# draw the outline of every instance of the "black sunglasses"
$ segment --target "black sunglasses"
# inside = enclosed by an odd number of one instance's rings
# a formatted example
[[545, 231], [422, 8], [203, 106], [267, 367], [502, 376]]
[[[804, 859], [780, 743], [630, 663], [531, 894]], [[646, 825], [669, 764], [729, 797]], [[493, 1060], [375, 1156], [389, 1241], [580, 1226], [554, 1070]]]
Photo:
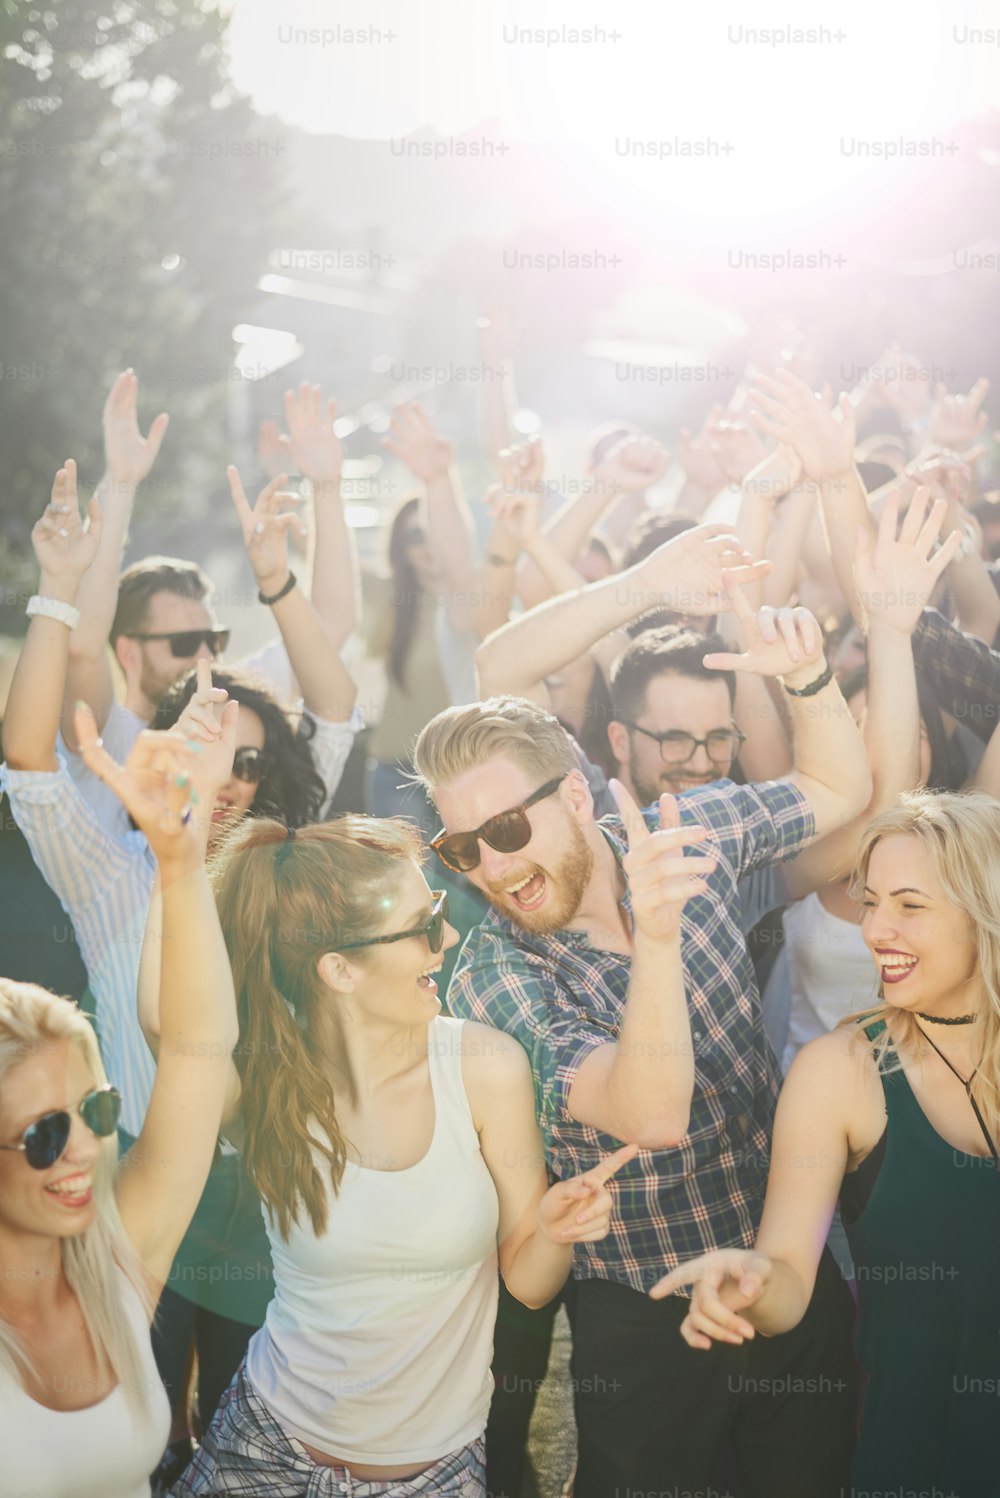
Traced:
[[446, 866], [457, 872], [469, 872], [480, 864], [480, 838], [496, 851], [504, 853], [513, 853], [526, 846], [532, 835], [531, 824], [526, 814], [527, 809], [555, 792], [566, 776], [562, 775], [547, 782], [520, 805], [491, 817], [475, 830], [450, 835], [442, 831], [431, 842], [431, 846], [438, 854]]
[[214, 656], [221, 654], [228, 646], [231, 632], [228, 628], [218, 628], [188, 631], [151, 633], [147, 632], [133, 634], [128, 637], [142, 642], [164, 640], [169, 641], [172, 657], [179, 659], [194, 658], [203, 643], [208, 645]]
[[245, 745], [236, 751], [233, 763], [233, 776], [246, 783], [259, 783], [265, 776], [272, 762], [271, 758], [265, 750]]
[[436, 954], [442, 950], [444, 939], [444, 927], [448, 917], [448, 897], [445, 891], [431, 891], [434, 901], [430, 917], [424, 925], [402, 932], [370, 938], [366, 940], [345, 944], [334, 949], [341, 952], [373, 945], [392, 943], [406, 939], [425, 936], [431, 953]]
[[621, 720], [625, 726], [654, 740], [659, 746], [661, 758], [665, 763], [679, 765], [687, 763], [700, 747], [704, 747], [711, 762], [718, 767], [727, 764], [735, 757], [745, 740], [745, 735], [736, 727], [714, 730], [702, 739], [678, 730], [656, 733], [626, 720]]
[[[20, 1143], [0, 1146], [0, 1150], [23, 1152], [29, 1166], [36, 1170], [48, 1169], [63, 1155], [69, 1140], [73, 1118], [69, 1111], [60, 1110], [43, 1115], [27, 1128]], [[110, 1136], [116, 1130], [121, 1110], [121, 1096], [115, 1088], [109, 1084], [86, 1094], [75, 1111], [94, 1135], [103, 1138]]]

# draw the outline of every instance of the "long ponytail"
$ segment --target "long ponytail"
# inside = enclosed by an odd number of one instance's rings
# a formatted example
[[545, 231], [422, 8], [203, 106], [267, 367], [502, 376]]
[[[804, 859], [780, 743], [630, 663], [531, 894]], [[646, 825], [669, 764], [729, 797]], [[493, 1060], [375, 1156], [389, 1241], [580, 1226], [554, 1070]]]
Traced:
[[317, 1005], [335, 1001], [318, 972], [319, 959], [342, 944], [377, 933], [387, 886], [400, 876], [403, 862], [421, 859], [420, 837], [408, 823], [353, 815], [299, 829], [290, 840], [282, 823], [261, 819], [243, 822], [224, 840], [211, 864], [219, 912], [234, 974], [241, 1036], [234, 1058], [242, 1084], [243, 1153], [247, 1171], [284, 1239], [305, 1210], [318, 1237], [326, 1228], [328, 1198], [317, 1157], [321, 1157], [336, 1193], [346, 1161], [346, 1146], [337, 1122], [335, 1087], [310, 1039]]

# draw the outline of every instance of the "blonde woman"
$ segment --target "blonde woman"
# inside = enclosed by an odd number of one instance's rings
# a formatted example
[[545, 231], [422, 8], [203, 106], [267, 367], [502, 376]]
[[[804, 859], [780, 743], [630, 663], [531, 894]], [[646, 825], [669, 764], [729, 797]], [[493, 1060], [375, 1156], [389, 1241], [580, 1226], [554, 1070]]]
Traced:
[[996, 1403], [1000, 1317], [1000, 1174], [1000, 802], [984, 794], [911, 792], [871, 823], [860, 848], [855, 884], [864, 909], [862, 929], [881, 976], [880, 1003], [805, 1046], [789, 1071], [778, 1106], [766, 1204], [755, 1250], [714, 1252], [673, 1270], [651, 1293], [658, 1298], [689, 1282], [696, 1287], [682, 1333], [694, 1349], [780, 1333], [798, 1324], [809, 1301], [820, 1254], [838, 1196], [856, 1268], [859, 1297], [858, 1354], [869, 1379], [854, 1466], [855, 1491], [942, 1491], [960, 1498], [985, 1498], [996, 1491]]
[[[154, 1085], [141, 1135], [119, 1166], [116, 1131], [121, 1098], [104, 1072], [94, 1031], [74, 1004], [34, 985], [0, 981], [0, 1495], [44, 1494], [46, 1498], [141, 1498], [170, 1427], [168, 1401], [153, 1359], [149, 1328], [157, 1297], [202, 1191], [214, 1153], [237, 1032], [232, 975], [204, 865], [209, 819], [192, 815], [192, 804], [211, 807], [232, 766], [237, 709], [227, 714], [219, 744], [198, 750], [178, 733], [142, 733], [123, 768], [104, 753], [89, 709], [77, 709], [76, 724], [87, 765], [117, 792], [156, 854], [162, 890], [162, 1040]], [[37, 617], [32, 632], [65, 628], [54, 617]]]

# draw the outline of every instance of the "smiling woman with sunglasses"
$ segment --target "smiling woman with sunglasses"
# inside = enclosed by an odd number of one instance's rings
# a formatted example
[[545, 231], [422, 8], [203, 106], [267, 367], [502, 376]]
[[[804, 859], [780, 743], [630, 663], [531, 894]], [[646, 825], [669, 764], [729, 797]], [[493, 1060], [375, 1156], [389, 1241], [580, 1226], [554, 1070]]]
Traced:
[[34, 985], [0, 980], [0, 1473], [0, 1498], [37, 1492], [53, 1498], [142, 1498], [167, 1435], [170, 1408], [151, 1353], [150, 1324], [158, 1294], [203, 1188], [212, 1161], [238, 1032], [232, 977], [204, 864], [207, 827], [192, 814], [193, 791], [206, 800], [227, 773], [235, 738], [235, 710], [231, 710], [213, 755], [196, 754], [179, 735], [142, 734], [122, 768], [100, 748], [90, 712], [79, 712], [76, 725], [90, 768], [117, 791], [156, 855], [162, 889], [161, 1046], [155, 1081], [139, 1139], [120, 1165], [115, 1134], [122, 1100], [105, 1075], [94, 1029], [73, 1003]]
[[[491, 1356], [500, 1267], [511, 1293], [533, 1307], [550, 1301], [567, 1276], [573, 1243], [598, 1239], [608, 1232], [611, 1198], [606, 1181], [636, 1150], [628, 1145], [587, 1174], [548, 1187], [527, 1058], [518, 1045], [496, 1031], [442, 1016], [434, 976], [455, 939], [444, 893], [427, 888], [419, 835], [408, 823], [351, 816], [291, 833], [274, 821], [247, 822], [223, 839], [213, 865], [219, 912], [233, 967], [241, 1032], [224, 1132], [238, 1142], [263, 1204], [275, 1269], [275, 1298], [189, 1469], [171, 1493], [264, 1495], [354, 1490], [368, 1494], [481, 1496], [484, 1482], [482, 1440], [492, 1395]], [[153, 983], [140, 994], [142, 1020], [155, 1046], [158, 1002]]]

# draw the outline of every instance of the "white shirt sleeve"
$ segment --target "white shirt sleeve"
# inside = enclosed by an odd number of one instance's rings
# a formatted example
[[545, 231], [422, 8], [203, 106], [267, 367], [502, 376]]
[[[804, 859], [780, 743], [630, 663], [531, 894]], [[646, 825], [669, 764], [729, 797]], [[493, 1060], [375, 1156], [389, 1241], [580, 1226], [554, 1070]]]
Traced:
[[355, 707], [348, 721], [334, 723], [318, 718], [306, 709], [302, 717], [310, 719], [314, 726], [313, 736], [308, 741], [316, 769], [326, 788], [326, 799], [323, 806], [324, 814], [338, 787], [356, 735], [364, 725], [364, 719], [359, 709]]

